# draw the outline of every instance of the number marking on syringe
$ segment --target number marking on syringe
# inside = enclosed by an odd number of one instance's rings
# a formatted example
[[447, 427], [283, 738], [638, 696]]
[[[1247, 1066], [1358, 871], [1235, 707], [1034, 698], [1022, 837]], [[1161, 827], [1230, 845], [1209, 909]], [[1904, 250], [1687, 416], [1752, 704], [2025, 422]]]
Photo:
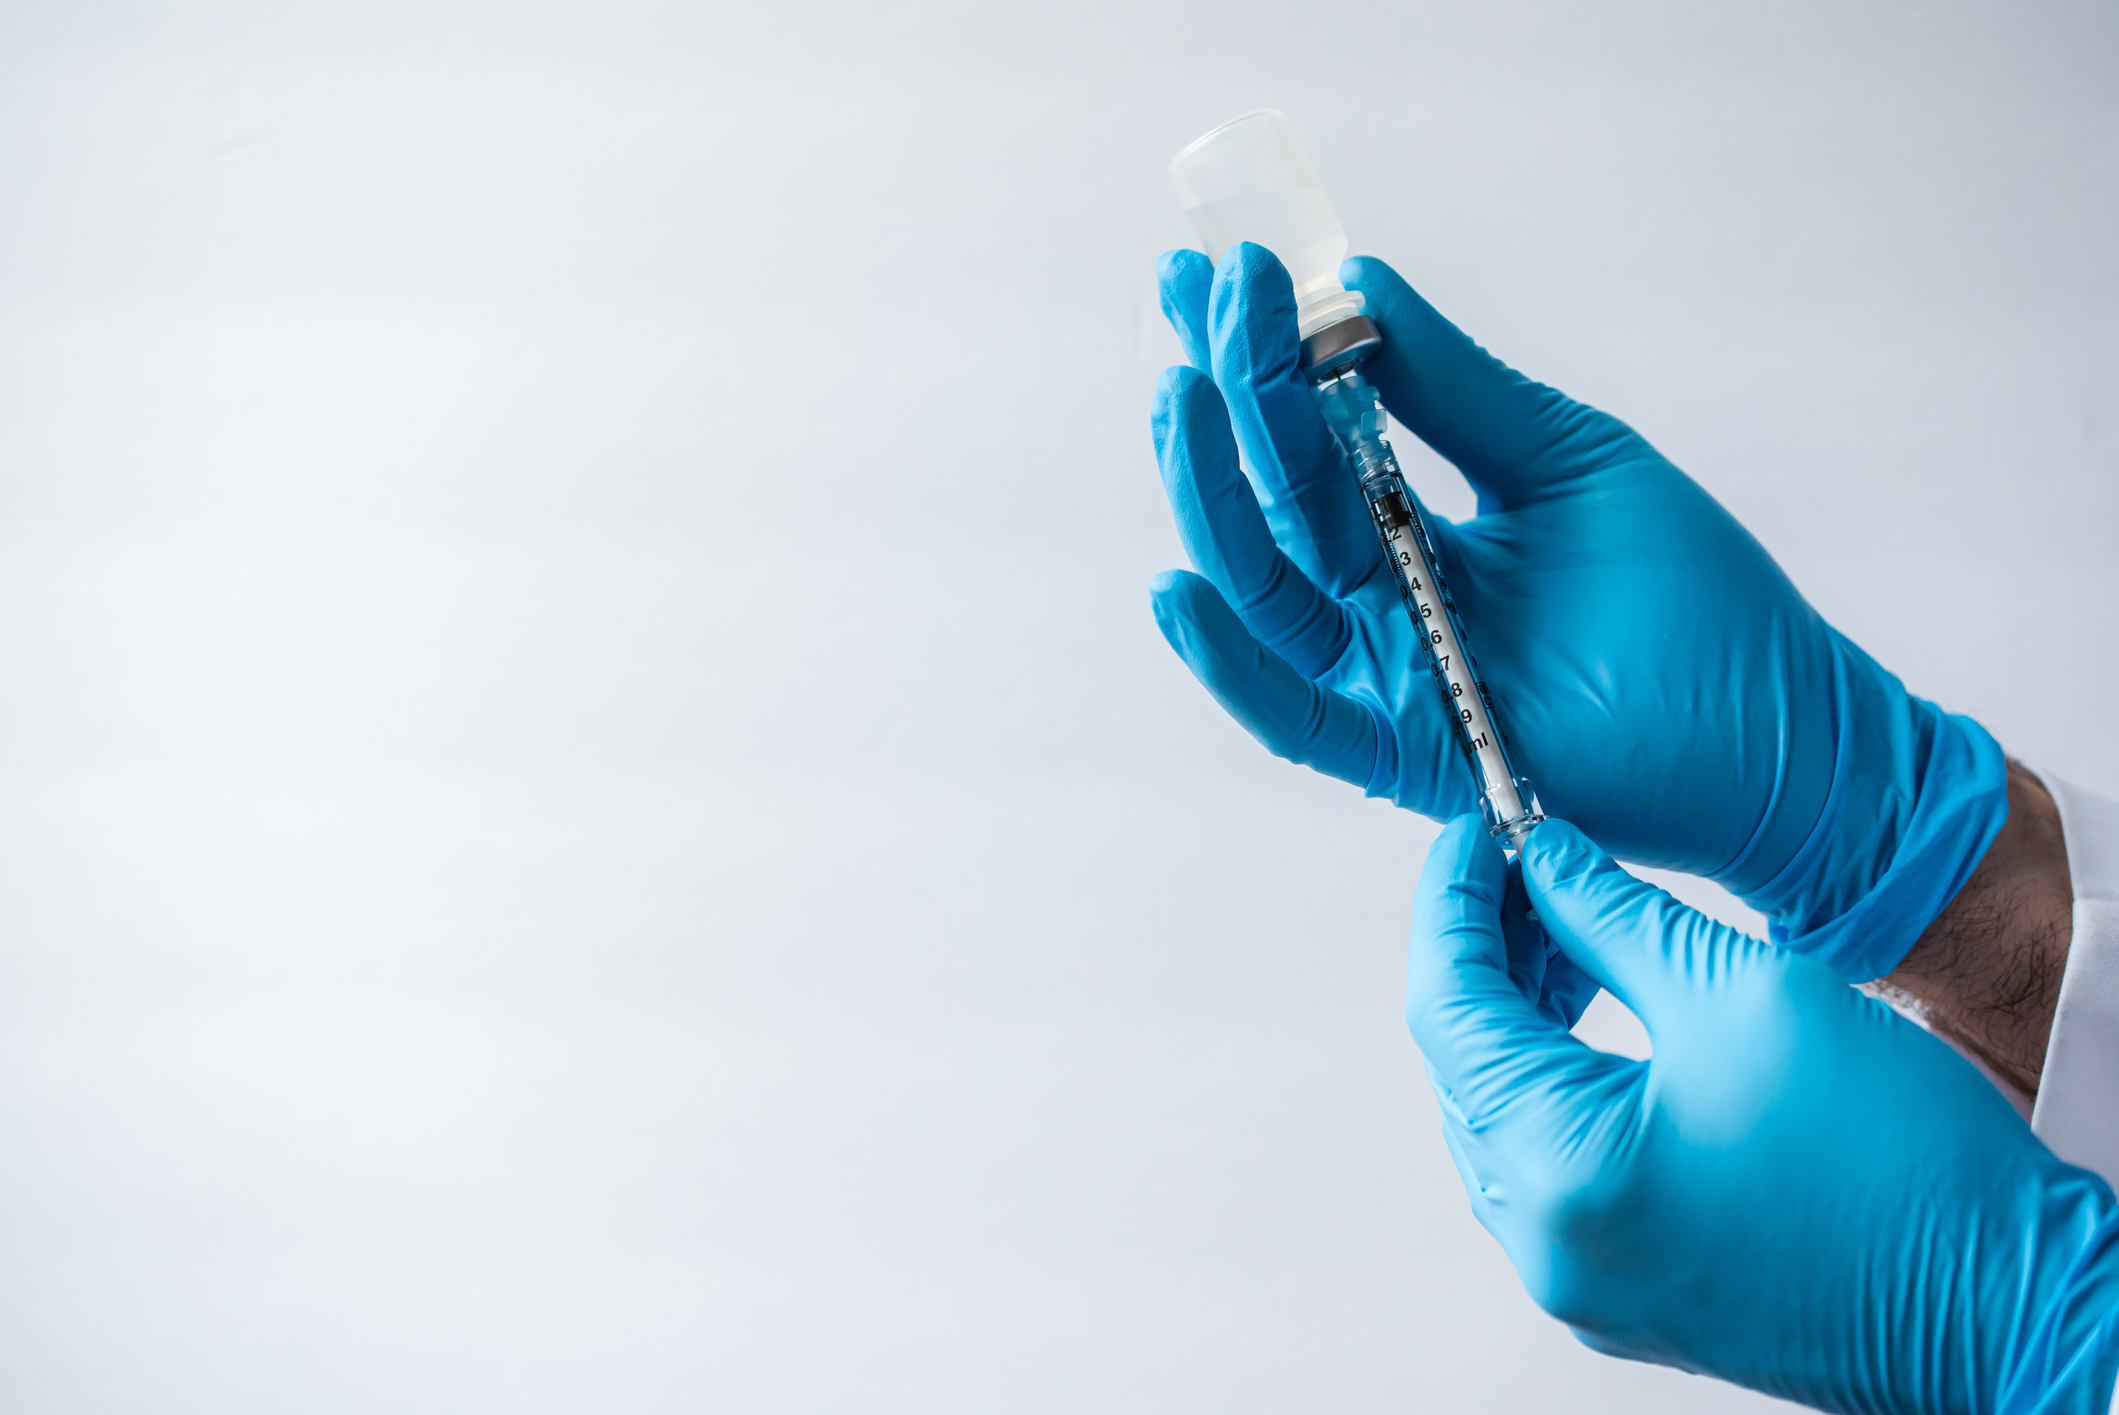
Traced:
[[1402, 592], [1417, 629], [1422, 633], [1433, 670], [1449, 692], [1460, 749], [1478, 759], [1490, 783], [1497, 774], [1502, 782], [1510, 779], [1493, 747], [1498, 733], [1492, 722], [1482, 684], [1473, 678], [1450, 612], [1454, 605], [1436, 589], [1437, 574], [1425, 554], [1417, 556], [1401, 543], [1411, 525], [1397, 527], [1379, 515], [1379, 528], [1393, 557]]
[[1454, 737], [1478, 779], [1481, 801], [1495, 830], [1540, 818], [1512, 770], [1505, 739], [1496, 724], [1493, 701], [1466, 651], [1456, 621], [1456, 608], [1440, 575], [1434, 548], [1383, 432], [1383, 414], [1366, 384], [1355, 372], [1343, 371], [1319, 385], [1321, 407], [1348, 455], [1405, 604], [1451, 714]]
[[1464, 668], [1463, 654], [1448, 613], [1442, 610], [1430, 592], [1429, 582], [1418, 574], [1408, 574], [1407, 583], [1422, 627], [1427, 634], [1429, 651], [1454, 703], [1464, 746], [1473, 751], [1488, 745], [1493, 730], [1481, 696]]

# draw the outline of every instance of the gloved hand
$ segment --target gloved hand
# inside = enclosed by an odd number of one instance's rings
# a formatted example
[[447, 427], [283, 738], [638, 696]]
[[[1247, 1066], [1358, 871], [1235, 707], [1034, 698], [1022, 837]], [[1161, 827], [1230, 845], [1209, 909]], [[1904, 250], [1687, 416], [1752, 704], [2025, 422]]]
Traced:
[[1507, 865], [1477, 816], [1453, 820], [1431, 850], [1417, 891], [1407, 1013], [1442, 1108], [1446, 1137], [1478, 1219], [1501, 1243], [1532, 1296], [1595, 1350], [1708, 1374], [1829, 1410], [1872, 1412], [2106, 1412], [2119, 1366], [2119, 1204], [2101, 1178], [2055, 1159], [1993, 1088], [1944, 1045], [1816, 963], [1718, 925], [1626, 873], [1567, 822], [1547, 821], [1521, 847], [1523, 882], [1545, 933], [1646, 1023], [1654, 1057], [1642, 1063], [1593, 1051], [1532, 1005], [1510, 974], [1521, 953], [1542, 946], [1535, 930], [1501, 914]]
[[[1454, 328], [1379, 260], [1357, 258], [1342, 268], [1385, 338], [1364, 369], [1393, 417], [1463, 471], [1478, 494], [1478, 516], [1458, 526], [1428, 515], [1439, 557], [1520, 770], [1544, 804], [1624, 858], [1713, 878], [1768, 915], [1777, 941], [1823, 959], [1856, 982], [1887, 974], [1967, 879], [2006, 815], [2003, 754], [1981, 727], [1921, 700], [1815, 614], [1761, 546], [1711, 498], [1626, 425], [1508, 369]], [[1299, 371], [1293, 296], [1282, 264], [1261, 246], [1238, 245], [1215, 272], [1197, 251], [1172, 252], [1161, 264], [1162, 301], [1196, 368], [1167, 371], [1157, 394], [1153, 429], [1166, 488], [1196, 575], [1173, 571], [1154, 583], [1154, 610], [1167, 638], [1221, 705], [1273, 751], [1438, 820], [1476, 808], [1476, 797], [1350, 471]]]

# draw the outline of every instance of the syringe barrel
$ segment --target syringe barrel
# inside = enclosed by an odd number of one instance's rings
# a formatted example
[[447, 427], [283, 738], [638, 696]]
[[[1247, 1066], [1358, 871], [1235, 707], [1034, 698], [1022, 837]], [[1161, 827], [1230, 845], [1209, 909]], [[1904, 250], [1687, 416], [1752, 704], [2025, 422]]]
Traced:
[[1512, 844], [1544, 817], [1529, 782], [1514, 771], [1491, 696], [1467, 647], [1458, 609], [1447, 588], [1431, 538], [1382, 430], [1383, 416], [1372, 387], [1351, 370], [1317, 384], [1317, 394], [1326, 419], [1348, 453], [1381, 544], [1450, 715], [1456, 740], [1474, 775], [1490, 831]]

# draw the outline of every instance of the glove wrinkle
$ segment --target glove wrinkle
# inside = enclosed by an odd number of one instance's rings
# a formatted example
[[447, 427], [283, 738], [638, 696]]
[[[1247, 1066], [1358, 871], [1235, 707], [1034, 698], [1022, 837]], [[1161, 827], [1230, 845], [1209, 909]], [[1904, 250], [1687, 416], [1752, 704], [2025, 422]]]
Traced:
[[1520, 878], [1544, 929], [1566, 958], [1603, 980], [1650, 1028], [1655, 1054], [1644, 1063], [1603, 1056], [1548, 1023], [1535, 1028], [1524, 978], [1499, 979], [1508, 867], [1472, 817], [1453, 820], [1431, 850], [1416, 893], [1406, 1016], [1439, 1094], [1446, 1138], [1480, 1220], [1502, 1245], [1531, 1296], [1593, 1349], [1720, 1377], [1826, 1410], [1899, 1414], [1936, 1410], [2103, 1415], [2119, 1364], [2119, 1202], [2100, 1178], [2057, 1161], [1986, 1081], [1939, 1040], [1850, 988], [1825, 965], [1718, 925], [1629, 874], [1565, 820], [1548, 820], [1523, 841]]
[[[1886, 973], [1962, 885], [2006, 813], [2001, 753], [1977, 725], [1925, 703], [1818, 617], [1755, 538], [1631, 426], [1506, 366], [1444, 318], [1381, 261], [1360, 257], [1342, 268], [1384, 336], [1365, 368], [1393, 418], [1465, 473], [1482, 513], [1457, 526], [1422, 513], [1516, 771], [1530, 779], [1546, 811], [1567, 815], [1601, 846], [1627, 859], [1714, 878], [1768, 915], [1773, 939], [1861, 980]], [[1301, 374], [1292, 288], [1282, 264], [1260, 246], [1238, 244], [1212, 269], [1198, 253], [1172, 253], [1160, 264], [1161, 298], [1198, 368], [1165, 376], [1155, 422], [1163, 478], [1188, 555], [1223, 597], [1228, 619], [1274, 658], [1216, 658], [1239, 641], [1217, 621], [1179, 650], [1221, 703], [1270, 748], [1437, 820], [1474, 808], [1478, 793], [1438, 704], [1421, 631], [1408, 622], [1355, 481]], [[1212, 613], [1197, 596], [1173, 613]]]

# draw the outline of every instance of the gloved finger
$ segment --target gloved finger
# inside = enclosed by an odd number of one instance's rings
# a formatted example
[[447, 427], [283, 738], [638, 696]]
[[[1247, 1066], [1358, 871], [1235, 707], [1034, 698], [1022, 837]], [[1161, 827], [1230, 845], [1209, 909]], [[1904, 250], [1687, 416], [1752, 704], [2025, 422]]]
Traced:
[[1500, 910], [1510, 978], [1524, 995], [1536, 1004], [1540, 1015], [1571, 1031], [1598, 991], [1597, 984], [1552, 943], [1539, 923], [1522, 880], [1520, 859], [1509, 862], [1506, 891]]
[[1763, 945], [1698, 913], [1656, 887], [1633, 876], [1568, 822], [1550, 819], [1526, 835], [1520, 849], [1525, 884], [1542, 925], [1569, 957], [1638, 1016], [1653, 1038], [1660, 1019], [1670, 1016], [1672, 1007], [1697, 1008], [1708, 986], [1726, 979]]
[[1508, 971], [1511, 980], [1525, 997], [1535, 1003], [1542, 995], [1551, 949], [1536, 922], [1521, 877], [1520, 864], [1511, 860], [1507, 866], [1505, 890], [1498, 912], [1504, 940]]
[[1539, 1000], [1539, 1012], [1571, 1031], [1579, 1022], [1600, 989], [1598, 982], [1556, 946], [1549, 954]]
[[1166, 252], [1157, 263], [1157, 280], [1162, 312], [1174, 329], [1192, 366], [1205, 373], [1212, 370], [1208, 325], [1208, 302], [1214, 267], [1202, 251], [1181, 249]]
[[1151, 586], [1152, 607], [1164, 637], [1224, 710], [1274, 754], [1366, 789], [1376, 769], [1379, 736], [1374, 718], [1359, 702], [1310, 682], [1252, 636], [1207, 579], [1187, 572], [1170, 570], [1156, 577]]
[[1245, 461], [1258, 484], [1262, 507], [1279, 543], [1312, 580], [1334, 597], [1343, 597], [1382, 570], [1381, 553], [1358, 483], [1316, 404], [1314, 393], [1300, 370], [1295, 299], [1286, 269], [1268, 249], [1244, 242], [1225, 253], [1214, 274], [1208, 309], [1214, 380], [1225, 396]]
[[1341, 267], [1343, 283], [1365, 296], [1365, 313], [1381, 327], [1384, 345], [1362, 365], [1391, 415], [1462, 471], [1477, 493], [1481, 513], [1543, 500], [1615, 459], [1648, 450], [1644, 441], [1621, 421], [1526, 377], [1493, 357], [1441, 315], [1387, 264], [1372, 257], [1355, 257]]
[[1467, 1141], [1469, 1137], [1447, 1091], [1429, 1066], [1428, 1071], [1431, 1088], [1435, 1091], [1442, 1116], [1445, 1143], [1475, 1216], [1489, 1232], [1497, 1232], [1485, 1178], [1473, 1161], [1468, 1151]]
[[1588, 1090], [1611, 1077], [1616, 1059], [1592, 1050], [1539, 1011], [1510, 977], [1500, 912], [1506, 889], [1507, 861], [1476, 815], [1453, 819], [1431, 848], [1416, 891], [1407, 999], [1407, 1021], [1437, 1083], [1466, 1126], [1477, 1133], [1505, 1123], [1510, 1115], [1574, 1128], [1583, 1107], [1600, 1106], [1603, 1097]]
[[1318, 678], [1342, 656], [1354, 634], [1346, 609], [1321, 591], [1280, 551], [1243, 475], [1223, 398], [1207, 376], [1192, 368], [1167, 369], [1158, 387], [1153, 416], [1154, 440], [1164, 483], [1181, 539], [1195, 567], [1213, 582], [1255, 635], [1306, 678]]

